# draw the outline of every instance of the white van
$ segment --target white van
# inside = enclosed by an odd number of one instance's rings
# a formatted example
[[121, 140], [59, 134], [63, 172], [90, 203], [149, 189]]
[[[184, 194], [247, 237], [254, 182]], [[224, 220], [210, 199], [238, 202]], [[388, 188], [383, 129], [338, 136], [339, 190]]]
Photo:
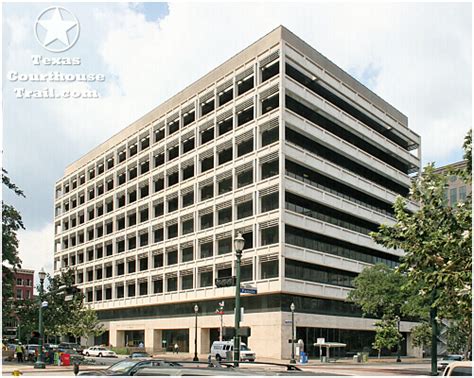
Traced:
[[[233, 352], [233, 341], [214, 341], [211, 347], [211, 358], [215, 358], [218, 361], [225, 360], [228, 352]], [[240, 354], [240, 360], [247, 360], [253, 362], [256, 358], [255, 352], [251, 351], [244, 343], [241, 343]]]

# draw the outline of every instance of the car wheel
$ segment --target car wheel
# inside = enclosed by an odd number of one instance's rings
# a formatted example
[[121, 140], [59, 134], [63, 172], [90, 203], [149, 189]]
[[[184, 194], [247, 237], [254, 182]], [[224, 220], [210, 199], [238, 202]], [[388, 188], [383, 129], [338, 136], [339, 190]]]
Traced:
[[102, 357], [102, 353], [98, 353], [98, 357]]
[[89, 352], [86, 352], [85, 354], [88, 358], [90, 356]]
[[216, 355], [216, 359], [219, 363], [220, 362], [222, 361], [222, 357], [218, 354]]

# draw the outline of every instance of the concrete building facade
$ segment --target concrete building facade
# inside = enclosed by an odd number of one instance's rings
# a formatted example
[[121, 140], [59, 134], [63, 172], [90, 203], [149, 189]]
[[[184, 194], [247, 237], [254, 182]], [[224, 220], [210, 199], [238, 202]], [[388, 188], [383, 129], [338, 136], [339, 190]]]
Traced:
[[[365, 318], [345, 299], [352, 286], [352, 280], [365, 267], [380, 261], [395, 266], [403, 252], [380, 247], [367, 235], [381, 223], [394, 223], [391, 206], [397, 195], [406, 195], [410, 186], [410, 173], [420, 170], [420, 137], [408, 128], [406, 117], [285, 28], [280, 26], [67, 167], [55, 190], [55, 272], [68, 268], [75, 269], [76, 282], [109, 331], [100, 341], [117, 346], [144, 344], [149, 351], [160, 352], [178, 343], [181, 351], [194, 352], [194, 304], [198, 304], [198, 353], [208, 354], [211, 343], [219, 337], [220, 316], [215, 313], [220, 301], [224, 301], [224, 326], [233, 326], [235, 287], [215, 287], [215, 279], [232, 276], [235, 270], [234, 237], [239, 230], [246, 241], [242, 259], [242, 282], [257, 288], [257, 295], [242, 294], [243, 326], [251, 327], [251, 336], [244, 339], [259, 357], [289, 358], [290, 354], [290, 303], [295, 303], [296, 337], [303, 339], [311, 356], [319, 352], [312, 347], [317, 337], [349, 344], [341, 353], [352, 353], [371, 346], [374, 319]], [[401, 330], [406, 336], [405, 352], [413, 354], [408, 335], [413, 323], [402, 321]]]

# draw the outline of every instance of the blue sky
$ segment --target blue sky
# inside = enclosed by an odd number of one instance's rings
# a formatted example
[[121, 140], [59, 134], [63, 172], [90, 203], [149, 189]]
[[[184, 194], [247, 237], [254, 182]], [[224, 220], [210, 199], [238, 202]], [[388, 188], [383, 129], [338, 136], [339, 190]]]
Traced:
[[[72, 12], [80, 22], [81, 33], [74, 47], [58, 56], [81, 58], [81, 65], [70, 67], [33, 66], [31, 55], [54, 56], [38, 43], [33, 34], [33, 27], [39, 14], [53, 3], [3, 3], [3, 164], [12, 178], [25, 192], [27, 199], [18, 199], [5, 192], [5, 199], [18, 207], [23, 216], [27, 230], [20, 235], [20, 250], [26, 267], [37, 267], [38, 262], [51, 270], [53, 243], [52, 229], [54, 184], [63, 174], [65, 167], [150, 110], [279, 25], [285, 26], [408, 116], [410, 127], [422, 137], [423, 162], [434, 161], [441, 165], [462, 159], [462, 138], [471, 126], [471, 60], [472, 50], [471, 27], [471, 3], [376, 4], [271, 3], [56, 3]], [[105, 82], [86, 84], [67, 84], [68, 88], [97, 90], [101, 97], [93, 100], [17, 99], [12, 90], [20, 84], [6, 80], [9, 71], [28, 73], [56, 71], [68, 73], [103, 73], [106, 78]], [[37, 89], [46, 86], [64, 88], [62, 84], [28, 83], [24, 87]]]

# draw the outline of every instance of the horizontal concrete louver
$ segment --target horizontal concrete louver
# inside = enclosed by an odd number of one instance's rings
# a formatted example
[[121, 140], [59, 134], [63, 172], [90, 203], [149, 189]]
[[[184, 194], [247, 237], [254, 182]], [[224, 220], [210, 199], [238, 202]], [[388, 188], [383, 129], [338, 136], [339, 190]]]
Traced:
[[178, 164], [174, 166], [169, 168], [166, 170], [166, 174], [169, 175], [175, 173], [179, 171], [179, 166]]
[[194, 185], [190, 185], [192, 186], [186, 187], [181, 189], [181, 195], [184, 195], [194, 191], [195, 189]]
[[216, 152], [220, 152], [229, 148], [232, 147], [232, 140], [229, 140], [221, 144], [216, 147]]
[[205, 266], [201, 267], [198, 267], [198, 273], [212, 272], [213, 270], [213, 266]]
[[209, 157], [214, 156], [214, 149], [212, 148], [208, 150], [203, 152], [199, 155], [199, 159], [202, 160]]
[[216, 240], [220, 240], [231, 237], [232, 235], [230, 231], [229, 231], [227, 232], [226, 232], [219, 234], [216, 235]]
[[208, 121], [207, 121], [200, 125], [199, 128], [200, 132], [204, 131], [214, 126], [214, 121], [212, 120]]
[[252, 97], [236, 105], [235, 109], [236, 113], [238, 113], [254, 105], [253, 97]]
[[180, 272], [180, 276], [186, 276], [193, 275], [193, 270], [191, 269], [187, 269], [185, 270], [181, 270]]
[[250, 67], [241, 72], [236, 75], [236, 82], [243, 80], [250, 76], [254, 74], [254, 70], [253, 66], [251, 67]]
[[230, 200], [226, 201], [222, 203], [216, 205], [216, 211], [218, 211], [229, 207], [232, 206], [232, 202], [233, 201]]
[[212, 91], [210, 92], [209, 92], [200, 97], [199, 102], [201, 104], [203, 104], [213, 99], [214, 99], [214, 92]]
[[221, 123], [231, 117], [232, 117], [233, 113], [232, 114], [232, 109], [231, 109], [217, 115], [216, 119], [217, 123]]
[[168, 220], [166, 221], [166, 225], [167, 227], [173, 225], [174, 225], [178, 223], [178, 219], [176, 218], [177, 219]]
[[138, 186], [140, 189], [148, 185], [148, 183], [149, 185], [148, 180], [143, 180], [145, 181], [141, 181], [138, 185]]
[[273, 86], [260, 92], [260, 99], [263, 100], [279, 92], [279, 88], [278, 84], [277, 84]]
[[164, 128], [165, 126], [165, 122], [166, 121], [162, 120], [157, 122], [155, 121], [153, 124], [153, 131], [156, 132]]
[[237, 174], [241, 172], [245, 171], [253, 167], [253, 162], [249, 162], [247, 163], [235, 168], [235, 173]]
[[274, 186], [260, 190], [259, 193], [259, 197], [262, 197], [279, 191], [279, 189], [278, 185], [276, 185]]
[[259, 258], [261, 263], [266, 262], [278, 260], [278, 254], [269, 254], [271, 255], [260, 256], [260, 258]]
[[278, 224], [278, 219], [273, 219], [275, 220], [266, 221], [268, 222], [263, 222], [259, 224], [259, 227], [261, 230], [264, 229], [279, 225]]
[[183, 116], [185, 113], [189, 113], [195, 110], [195, 105], [196, 104], [192, 103], [188, 105], [184, 107], [183, 107], [182, 112]]
[[179, 112], [175, 112], [177, 113], [174, 113], [166, 118], [166, 123], [168, 124], [173, 122], [179, 119]]
[[163, 278], [163, 275], [153, 275], [151, 279], [153, 280], [151, 281], [159, 281], [161, 280], [162, 282]]
[[231, 176], [232, 176], [232, 171], [231, 170], [224, 172], [219, 174], [219, 175], [216, 176], [216, 179], [218, 182], [222, 180]]
[[253, 129], [239, 135], [236, 135], [235, 138], [236, 143], [238, 144], [243, 141], [245, 141], [252, 138], [253, 136]]
[[195, 133], [194, 129], [188, 132], [183, 134], [181, 138], [182, 143], [183, 142], [188, 140], [194, 137], [195, 137]]
[[259, 63], [260, 67], [264, 67], [272, 63], [279, 58], [280, 54], [280, 50], [277, 50], [271, 53], [267, 56], [265, 58], [261, 59]]
[[233, 79], [230, 79], [225, 82], [219, 85], [218, 84], [217, 90], [217, 94], [224, 92], [230, 88], [232, 88], [233, 84]]
[[200, 216], [208, 214], [213, 212], [213, 207], [211, 206], [212, 207], [208, 207], [204, 209], [199, 210], [199, 214]]
[[189, 220], [194, 219], [194, 213], [189, 213], [191, 214], [188, 214], [181, 216], [181, 221], [185, 221]]
[[235, 203], [236, 205], [249, 201], [253, 199], [253, 193], [251, 193], [244, 196], [237, 198], [235, 198]]
[[169, 272], [165, 274], [165, 278], [167, 279], [172, 278], [176, 278], [178, 276], [178, 272], [174, 271], [176, 272]]
[[241, 262], [241, 266], [245, 266], [252, 265], [253, 263], [253, 259], [251, 258], [247, 259], [242, 259]]
[[275, 152], [270, 154], [262, 157], [260, 159], [260, 164], [264, 164], [264, 163], [272, 161], [278, 159], [278, 151]]

